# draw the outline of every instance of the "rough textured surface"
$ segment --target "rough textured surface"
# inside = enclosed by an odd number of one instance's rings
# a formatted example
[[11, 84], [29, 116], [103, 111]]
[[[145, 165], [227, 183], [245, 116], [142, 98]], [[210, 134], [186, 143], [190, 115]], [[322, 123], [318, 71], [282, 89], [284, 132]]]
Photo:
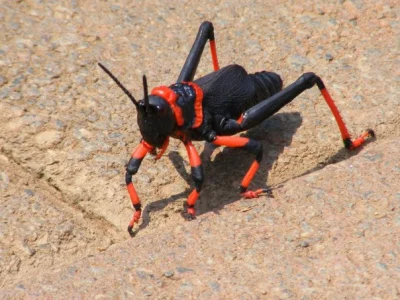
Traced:
[[2, 155], [0, 155], [0, 186], [2, 190], [2, 196], [0, 218], [0, 269], [1, 275], [0, 284], [4, 285], [24, 276], [31, 275], [39, 269], [43, 270], [54, 265], [66, 264], [78, 258], [104, 251], [113, 243], [121, 239], [117, 231], [103, 220], [94, 218], [75, 206], [69, 206], [64, 203], [61, 193], [37, 179], [32, 178], [31, 175]]
[[[65, 295], [95, 293], [94, 287], [110, 287], [98, 289], [97, 294], [117, 293], [119, 297], [130, 297], [132, 292], [139, 297], [225, 297], [229, 294], [246, 298], [278, 297], [364, 297], [397, 298], [395, 280], [399, 280], [398, 173], [398, 143], [391, 137], [400, 135], [399, 98], [399, 6], [396, 1], [282, 1], [205, 1], [201, 4], [178, 1], [68, 1], [0, 1], [0, 235], [0, 286], [6, 293], [59, 295], [56, 289], [64, 286]], [[150, 87], [175, 82], [200, 24], [204, 19], [214, 22], [220, 64], [239, 63], [251, 72], [265, 69], [279, 72], [287, 85], [308, 70], [321, 76], [336, 102], [353, 135], [359, 134], [366, 128], [374, 128], [379, 140], [356, 153], [343, 152], [336, 124], [317, 89], [309, 90], [282, 111], [246, 134], [262, 141], [265, 151], [264, 160], [252, 186], [275, 188], [275, 199], [262, 198], [256, 201], [239, 201], [236, 188], [252, 158], [240, 151], [226, 149], [205, 165], [207, 180], [197, 207], [199, 219], [186, 224], [179, 215], [190, 185], [185, 151], [177, 141], [172, 142], [168, 153], [156, 165], [149, 159], [144, 161], [134, 183], [145, 205], [144, 219], [135, 239], [118, 244], [128, 238], [125, 230], [132, 213], [124, 183], [124, 165], [140, 139], [133, 105], [95, 63], [102, 61], [138, 98], [142, 94], [140, 78], [146, 72]], [[210, 56], [206, 50], [197, 75], [207, 74], [211, 69]], [[54, 276], [31, 277], [50, 269], [58, 270]], [[118, 283], [125, 287], [116, 290]]]
[[177, 221], [175, 226], [166, 226], [161, 230], [113, 245], [101, 254], [79, 260], [69, 265], [38, 276], [33, 280], [22, 280], [2, 295], [27, 295], [41, 298], [54, 296], [67, 291], [70, 298], [84, 296], [91, 299], [108, 298], [141, 298], [147, 296], [159, 299], [172, 298], [217, 299], [284, 298], [306, 299], [311, 298], [342, 298], [353, 295], [361, 299], [377, 297], [384, 299], [398, 299], [400, 292], [398, 284], [400, 277], [399, 255], [400, 211], [400, 191], [398, 187], [400, 146], [399, 141], [389, 141], [376, 144], [357, 156], [314, 173], [292, 180], [288, 184], [274, 190], [276, 198], [262, 198], [255, 200], [241, 200], [226, 206], [223, 210], [205, 213], [192, 222]]

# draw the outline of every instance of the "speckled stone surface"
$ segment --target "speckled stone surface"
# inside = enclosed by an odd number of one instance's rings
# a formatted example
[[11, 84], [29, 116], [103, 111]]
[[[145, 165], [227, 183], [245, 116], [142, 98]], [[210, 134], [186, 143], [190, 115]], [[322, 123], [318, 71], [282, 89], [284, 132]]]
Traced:
[[132, 298], [139, 299], [147, 297], [158, 299], [263, 299], [267, 298], [322, 299], [366, 298], [395, 299], [399, 297], [400, 266], [399, 261], [400, 206], [399, 171], [400, 143], [393, 140], [375, 144], [355, 157], [308, 175], [297, 178], [274, 190], [275, 198], [262, 198], [255, 200], [242, 200], [226, 206], [222, 210], [206, 213], [191, 222], [179, 222], [172, 226], [113, 245], [101, 254], [87, 257], [71, 264], [17, 283], [3, 292], [3, 298], [12, 295], [45, 298], [55, 297], [100, 299], [105, 298]]

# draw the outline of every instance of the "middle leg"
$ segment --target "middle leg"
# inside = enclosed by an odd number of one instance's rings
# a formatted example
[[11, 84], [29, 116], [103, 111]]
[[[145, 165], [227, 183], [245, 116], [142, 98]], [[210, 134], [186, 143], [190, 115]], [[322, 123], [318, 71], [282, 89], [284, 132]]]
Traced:
[[210, 43], [210, 48], [214, 70], [216, 72], [219, 68], [214, 33], [214, 28], [212, 22], [204, 21], [200, 26], [198, 33], [190, 51], [179, 76], [177, 82], [189, 82], [193, 81], [196, 71], [206, 43], [208, 40]]

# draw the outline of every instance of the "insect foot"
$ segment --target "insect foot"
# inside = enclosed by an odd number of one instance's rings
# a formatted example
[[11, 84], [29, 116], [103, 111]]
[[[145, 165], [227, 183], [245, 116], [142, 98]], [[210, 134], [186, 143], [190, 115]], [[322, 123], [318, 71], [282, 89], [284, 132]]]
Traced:
[[187, 221], [190, 221], [196, 219], [194, 205], [191, 205], [189, 206], [186, 201], [184, 204], [184, 209], [181, 213], [182, 217]]

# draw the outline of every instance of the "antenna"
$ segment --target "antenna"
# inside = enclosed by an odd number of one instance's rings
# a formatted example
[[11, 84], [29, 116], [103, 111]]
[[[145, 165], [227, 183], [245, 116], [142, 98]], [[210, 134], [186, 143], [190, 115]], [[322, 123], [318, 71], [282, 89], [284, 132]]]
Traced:
[[130, 99], [137, 108], [138, 108], [138, 103], [134, 97], [132, 95], [120, 82], [105, 66], [100, 63], [97, 64], [102, 68], [104, 72], [108, 74], [114, 81], [124, 92]]
[[144, 96], [144, 101], [146, 109], [146, 112], [149, 113], [151, 112], [149, 104], [148, 91], [147, 79], [145, 75], [143, 75], [143, 80]]

